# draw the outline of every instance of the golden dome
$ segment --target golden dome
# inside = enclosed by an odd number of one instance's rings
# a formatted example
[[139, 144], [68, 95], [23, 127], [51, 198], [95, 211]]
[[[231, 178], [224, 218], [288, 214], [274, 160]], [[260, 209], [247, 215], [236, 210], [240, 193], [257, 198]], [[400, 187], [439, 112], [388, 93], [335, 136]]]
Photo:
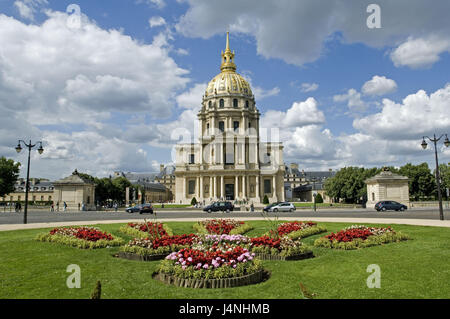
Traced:
[[234, 63], [234, 58], [235, 54], [230, 50], [229, 45], [229, 34], [227, 31], [227, 37], [226, 48], [225, 52], [221, 52], [222, 59], [221, 68], [221, 72], [217, 75], [210, 81], [208, 85], [205, 93], [205, 97], [207, 97], [218, 94], [240, 94], [252, 98], [253, 96], [251, 88], [247, 80], [236, 72], [236, 66]]

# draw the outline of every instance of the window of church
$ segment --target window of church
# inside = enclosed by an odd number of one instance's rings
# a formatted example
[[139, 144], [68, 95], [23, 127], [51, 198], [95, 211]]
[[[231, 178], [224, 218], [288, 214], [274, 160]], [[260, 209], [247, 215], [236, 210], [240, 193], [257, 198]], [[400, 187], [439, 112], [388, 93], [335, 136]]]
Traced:
[[239, 130], [239, 121], [234, 121], [233, 123], [233, 127], [235, 132]]
[[245, 108], [249, 108], [249, 101], [247, 100], [245, 104]]
[[210, 109], [211, 107], [212, 109], [212, 101], [209, 101], [208, 105]]
[[222, 132], [224, 132], [224, 122], [223, 121], [219, 121], [219, 130]]
[[264, 193], [271, 193], [271, 181], [269, 180], [264, 180]]
[[224, 108], [224, 100], [222, 99], [220, 99], [219, 104], [220, 108]]
[[195, 180], [190, 180], [188, 183], [188, 194], [190, 195], [195, 193]]
[[190, 159], [189, 164], [194, 164], [195, 162], [195, 154], [190, 154]]
[[237, 99], [233, 99], [233, 106], [234, 108], [238, 108], [238, 100]]

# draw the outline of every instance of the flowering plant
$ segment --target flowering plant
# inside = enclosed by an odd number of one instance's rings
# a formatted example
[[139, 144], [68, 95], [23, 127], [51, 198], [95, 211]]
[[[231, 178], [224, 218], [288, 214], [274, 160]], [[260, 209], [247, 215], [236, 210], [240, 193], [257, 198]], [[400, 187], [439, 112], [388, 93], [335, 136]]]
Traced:
[[270, 237], [275, 238], [279, 238], [284, 236], [288, 236], [289, 238], [294, 239], [304, 238], [318, 233], [325, 232], [326, 228], [322, 226], [318, 226], [317, 223], [308, 221], [308, 222], [295, 221], [283, 223], [278, 225], [276, 229], [272, 229], [266, 234]]
[[126, 225], [119, 228], [119, 231], [128, 235], [139, 238], [148, 238], [146, 237], [155, 238], [160, 238], [169, 236], [173, 236], [172, 230], [165, 224], [157, 222], [149, 222], [133, 223], [131, 222]]
[[206, 229], [207, 233], [212, 234], [230, 234], [231, 230], [240, 226], [244, 224], [244, 222], [231, 219], [211, 219], [213, 220], [209, 220], [201, 221], [200, 224]]
[[36, 239], [40, 241], [55, 242], [61, 243], [80, 248], [97, 248], [122, 245], [123, 241], [121, 238], [115, 238], [110, 234], [104, 232], [97, 228], [91, 227], [61, 227], [52, 229], [49, 233], [39, 234]]
[[228, 249], [232, 247], [240, 246], [245, 248], [249, 246], [250, 242], [250, 238], [246, 236], [240, 235], [232, 235], [224, 234], [220, 235], [210, 234], [204, 234], [196, 237], [193, 242], [193, 249], [214, 251], [218, 249]]
[[262, 269], [260, 261], [254, 258], [254, 254], [250, 253], [248, 250], [241, 247], [235, 247], [224, 251], [220, 250], [212, 251], [206, 251], [189, 248], [174, 252], [168, 255], [161, 263], [158, 270], [162, 272], [182, 278], [226, 278], [242, 276]]
[[135, 238], [126, 245], [121, 248], [121, 251], [131, 253], [137, 254], [143, 256], [166, 254], [171, 252], [190, 247], [193, 241], [197, 236], [193, 234], [185, 234], [181, 235], [167, 236], [159, 238]]
[[409, 236], [393, 230], [391, 227], [383, 228], [368, 227], [363, 225], [352, 225], [354, 226], [347, 227], [336, 233], [332, 233], [316, 240], [314, 244], [316, 246], [320, 246], [329, 248], [348, 249], [354, 249], [384, 244], [384, 243], [397, 242], [409, 239]]

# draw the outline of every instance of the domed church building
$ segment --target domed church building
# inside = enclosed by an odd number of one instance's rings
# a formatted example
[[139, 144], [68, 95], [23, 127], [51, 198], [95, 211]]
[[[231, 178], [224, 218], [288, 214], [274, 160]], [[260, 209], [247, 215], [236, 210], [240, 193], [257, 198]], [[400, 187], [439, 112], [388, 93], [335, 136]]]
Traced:
[[283, 148], [282, 143], [278, 142], [264, 143], [260, 142], [259, 124], [260, 114], [255, 103], [255, 98], [248, 82], [236, 72], [235, 53], [230, 50], [229, 35], [227, 31], [226, 49], [221, 55], [222, 60], [220, 68], [221, 72], [210, 81], [202, 100], [202, 108], [198, 114], [199, 126], [199, 143], [176, 144], [175, 195], [175, 202], [189, 204], [194, 196], [198, 202], [206, 204], [218, 200], [238, 200], [257, 205], [267, 196], [270, 202], [284, 201], [284, 179]]

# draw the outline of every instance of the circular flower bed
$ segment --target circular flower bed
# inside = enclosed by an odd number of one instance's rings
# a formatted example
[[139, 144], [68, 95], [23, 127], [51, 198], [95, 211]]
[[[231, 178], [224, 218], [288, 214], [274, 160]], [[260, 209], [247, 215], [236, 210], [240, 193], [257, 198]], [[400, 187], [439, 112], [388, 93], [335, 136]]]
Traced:
[[251, 244], [250, 249], [253, 253], [257, 253], [259, 258], [264, 259], [292, 260], [296, 260], [314, 257], [310, 248], [299, 240], [294, 240], [286, 236], [278, 238], [272, 238], [268, 236], [263, 236], [255, 238], [251, 238]]
[[68, 245], [84, 249], [89, 248], [99, 248], [123, 245], [123, 240], [120, 238], [115, 238], [110, 234], [104, 232], [97, 228], [91, 227], [62, 227], [60, 228], [54, 228], [48, 233], [39, 234], [36, 238], [36, 240], [46, 242], [54, 242]]
[[167, 236], [172, 236], [173, 234], [172, 230], [165, 224], [157, 222], [143, 222], [139, 223], [129, 223], [126, 225], [119, 227], [119, 231], [125, 234], [138, 238], [159, 238]]
[[249, 250], [251, 252], [257, 254], [258, 258], [263, 259], [271, 260], [275, 259], [280, 260], [295, 260], [313, 257], [312, 252], [309, 247], [298, 240], [293, 240], [285, 236], [278, 239], [274, 239], [267, 236], [252, 238], [241, 235], [226, 235], [201, 235], [196, 238], [193, 243], [193, 248], [199, 250], [207, 251], [224, 250], [239, 246]]
[[243, 221], [239, 221], [231, 219], [212, 219], [208, 220], [200, 221], [193, 226], [196, 231], [201, 234], [219, 234], [217, 235], [226, 234], [242, 234], [254, 228]]
[[326, 231], [326, 228], [322, 226], [318, 226], [317, 223], [311, 222], [310, 221], [306, 222], [296, 221], [288, 222], [280, 224], [277, 228], [277, 232], [271, 231], [268, 232], [267, 235], [271, 235], [271, 237], [278, 237], [287, 236], [292, 239], [296, 239], [303, 238]]
[[161, 259], [167, 256], [171, 252], [177, 251], [181, 249], [190, 247], [197, 236], [193, 234], [183, 235], [166, 236], [159, 238], [136, 238], [132, 240], [126, 245], [120, 248], [119, 257], [135, 260], [142, 260], [147, 261]]
[[368, 227], [363, 225], [356, 225], [345, 228], [337, 233], [332, 233], [316, 240], [314, 245], [318, 247], [322, 247], [342, 249], [354, 249], [368, 247], [393, 242], [403, 241], [409, 239], [409, 236], [400, 232], [394, 231], [391, 227], [383, 228]]
[[[195, 288], [196, 284], [206, 288], [212, 288], [213, 284], [208, 280], [221, 280], [222, 285], [230, 287], [244, 284], [248, 284], [249, 277], [261, 273], [251, 280], [262, 279], [262, 268], [261, 261], [254, 258], [254, 254], [250, 253], [247, 249], [238, 246], [224, 251], [219, 249], [212, 251], [208, 251], [189, 248], [174, 252], [168, 255], [160, 264], [157, 270], [158, 274], [157, 278], [168, 283], [174, 283], [183, 279], [183, 286], [187, 285]], [[234, 278], [246, 278], [238, 281], [226, 280]]]

